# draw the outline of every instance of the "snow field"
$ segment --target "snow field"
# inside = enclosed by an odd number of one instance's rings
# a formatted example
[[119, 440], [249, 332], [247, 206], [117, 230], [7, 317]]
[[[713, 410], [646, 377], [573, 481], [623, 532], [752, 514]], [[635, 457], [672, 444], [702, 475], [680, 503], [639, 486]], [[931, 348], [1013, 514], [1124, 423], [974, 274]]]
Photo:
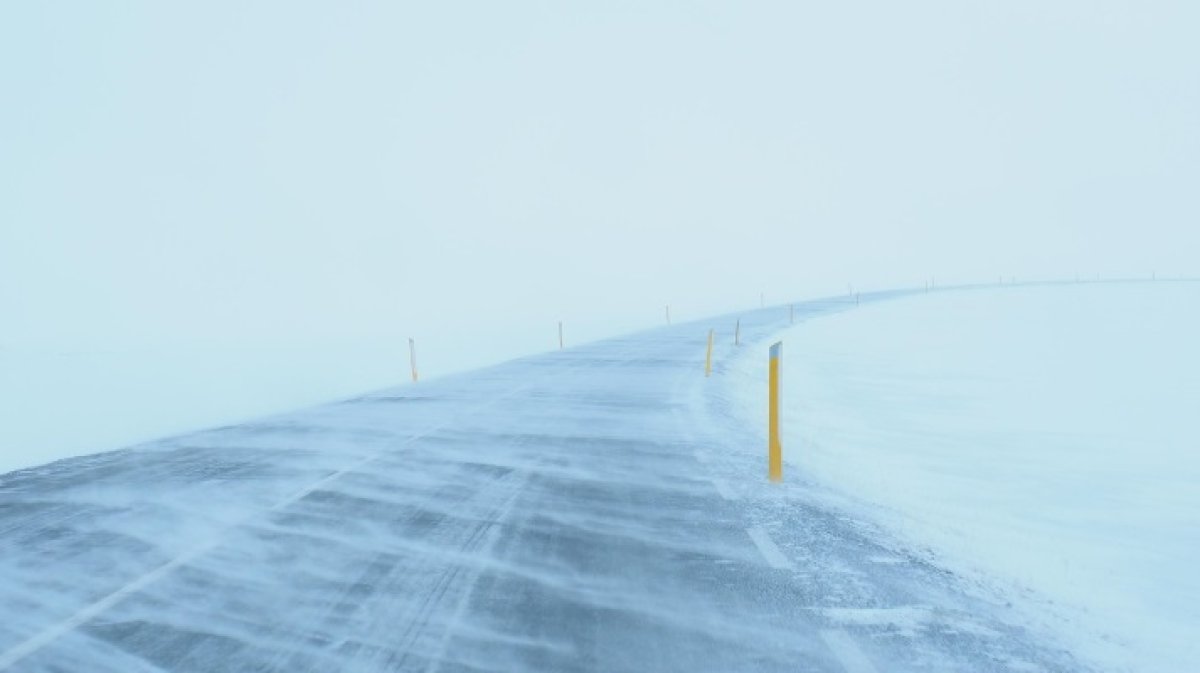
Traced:
[[[892, 302], [872, 304], [786, 329], [782, 389], [785, 479], [811, 481], [816, 490], [893, 531], [916, 547], [929, 548], [938, 562], [1001, 593], [1034, 627], [1054, 629], [1073, 653], [1111, 669], [1158, 672], [1191, 670], [1200, 652], [1194, 636], [1200, 620], [1200, 446], [1194, 418], [1200, 406], [1200, 283], [1079, 284], [937, 292]], [[734, 364], [742, 415], [752, 424], [765, 424], [766, 348], [744, 352]]]

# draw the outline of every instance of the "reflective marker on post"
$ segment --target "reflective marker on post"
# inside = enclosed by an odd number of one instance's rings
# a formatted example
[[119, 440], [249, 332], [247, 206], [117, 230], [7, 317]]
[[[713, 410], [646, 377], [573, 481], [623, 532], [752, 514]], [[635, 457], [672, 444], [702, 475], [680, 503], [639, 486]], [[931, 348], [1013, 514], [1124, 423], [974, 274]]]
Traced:
[[778, 342], [770, 347], [769, 358], [769, 416], [768, 421], [769, 429], [769, 477], [772, 482], [782, 482], [782, 450], [779, 435], [779, 392], [782, 343]]

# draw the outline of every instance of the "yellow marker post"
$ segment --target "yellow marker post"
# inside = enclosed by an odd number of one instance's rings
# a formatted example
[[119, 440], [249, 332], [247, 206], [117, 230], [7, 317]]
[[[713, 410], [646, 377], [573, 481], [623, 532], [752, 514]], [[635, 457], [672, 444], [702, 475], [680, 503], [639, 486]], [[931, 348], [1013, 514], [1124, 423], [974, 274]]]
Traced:
[[712, 368], [712, 360], [713, 342], [714, 332], [711, 328], [708, 337], [706, 357], [705, 368], [705, 373], [706, 377], [710, 377]]
[[782, 482], [782, 449], [779, 434], [779, 392], [782, 343], [778, 342], [770, 347], [769, 356], [769, 411], [768, 415], [769, 453], [769, 479], [773, 482]]
[[415, 348], [415, 342], [413, 338], [409, 338], [411, 372], [412, 380], [414, 383], [418, 381], [418, 372], [416, 363]]
[[740, 345], [740, 317], [737, 321], [735, 328], [735, 345]]

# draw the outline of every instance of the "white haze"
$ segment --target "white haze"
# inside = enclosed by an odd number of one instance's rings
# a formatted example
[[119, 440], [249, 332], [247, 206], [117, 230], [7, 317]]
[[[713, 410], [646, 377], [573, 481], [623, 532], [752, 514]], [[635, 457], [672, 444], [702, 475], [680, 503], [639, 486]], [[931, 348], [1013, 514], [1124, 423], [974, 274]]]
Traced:
[[1190, 2], [1032, 2], [524, 3], [6, 3], [0, 18], [0, 470], [324, 399], [405, 379], [407, 336], [417, 337], [424, 374], [433, 376], [557, 346], [556, 322], [564, 320], [568, 344], [658, 324], [669, 302], [677, 321], [766, 302], [866, 288], [994, 279], [1192, 273], [1199, 244], [1200, 125], [1200, 7]]

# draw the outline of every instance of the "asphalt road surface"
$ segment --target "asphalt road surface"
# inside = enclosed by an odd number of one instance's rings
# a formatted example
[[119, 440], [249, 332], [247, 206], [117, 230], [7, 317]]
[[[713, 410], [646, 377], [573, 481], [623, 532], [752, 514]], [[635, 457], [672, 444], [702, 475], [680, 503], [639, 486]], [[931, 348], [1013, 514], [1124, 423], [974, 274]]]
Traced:
[[[720, 318], [714, 377], [705, 379], [702, 362], [709, 323], [682, 324], [521, 360], [464, 375], [403, 386], [315, 409], [0, 475], [0, 670], [127, 673], [173, 671], [821, 671], [860, 673], [903, 671], [1076, 671], [1081, 665], [1009, 612], [864, 522], [814, 504], [801, 474], [775, 486], [767, 484], [763, 429], [733, 418], [722, 364], [733, 352], [732, 321]], [[790, 320], [786, 305], [742, 315], [742, 348], [766, 350], [766, 339]], [[797, 321], [851, 308], [853, 302], [827, 301], [796, 305]]]

